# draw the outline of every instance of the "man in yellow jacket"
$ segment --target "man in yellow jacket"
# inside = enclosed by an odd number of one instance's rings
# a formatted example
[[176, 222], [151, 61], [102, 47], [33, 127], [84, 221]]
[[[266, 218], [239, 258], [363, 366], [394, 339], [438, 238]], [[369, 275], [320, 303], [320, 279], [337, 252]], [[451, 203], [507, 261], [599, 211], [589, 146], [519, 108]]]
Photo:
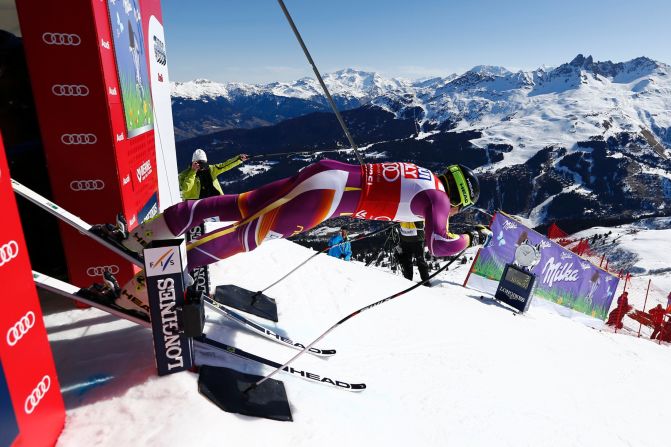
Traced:
[[193, 153], [191, 166], [178, 174], [181, 194], [184, 200], [205, 198], [223, 194], [218, 178], [219, 175], [239, 165], [248, 159], [247, 154], [241, 154], [222, 163], [211, 165], [207, 164], [207, 156], [204, 150], [198, 149]]

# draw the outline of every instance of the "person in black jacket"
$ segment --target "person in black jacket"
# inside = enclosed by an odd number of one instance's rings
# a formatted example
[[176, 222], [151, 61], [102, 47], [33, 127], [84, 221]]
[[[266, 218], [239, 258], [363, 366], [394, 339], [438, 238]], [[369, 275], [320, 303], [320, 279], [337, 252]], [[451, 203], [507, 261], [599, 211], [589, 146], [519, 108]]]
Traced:
[[[397, 230], [400, 236], [400, 240], [396, 250], [403, 276], [407, 279], [412, 280], [413, 276], [413, 259], [416, 261], [422, 281], [429, 277], [429, 268], [424, 255], [424, 221], [416, 222], [401, 222]], [[430, 286], [427, 282], [425, 285]]]

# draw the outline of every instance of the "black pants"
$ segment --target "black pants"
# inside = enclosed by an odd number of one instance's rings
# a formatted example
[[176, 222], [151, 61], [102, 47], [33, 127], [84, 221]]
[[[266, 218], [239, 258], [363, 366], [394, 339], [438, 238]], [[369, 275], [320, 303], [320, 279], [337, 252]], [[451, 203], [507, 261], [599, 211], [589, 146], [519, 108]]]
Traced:
[[403, 275], [406, 279], [412, 280], [413, 276], [413, 258], [415, 259], [419, 270], [421, 279], [424, 280], [429, 277], [429, 268], [424, 256], [424, 245], [422, 241], [408, 243], [401, 241], [400, 245], [402, 252], [398, 255], [399, 263], [401, 267]]

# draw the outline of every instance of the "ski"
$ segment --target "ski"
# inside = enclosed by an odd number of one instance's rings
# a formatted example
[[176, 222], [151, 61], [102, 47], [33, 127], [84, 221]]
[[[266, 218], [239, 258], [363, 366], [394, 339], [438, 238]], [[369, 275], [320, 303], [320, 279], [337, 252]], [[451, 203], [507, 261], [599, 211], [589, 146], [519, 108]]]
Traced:
[[104, 303], [85, 293], [85, 289], [81, 289], [69, 283], [57, 279], [33, 270], [33, 279], [38, 287], [67, 298], [83, 303], [121, 318], [146, 327], [151, 327], [150, 322], [147, 316], [109, 303]]
[[97, 242], [105, 246], [128, 261], [144, 269], [143, 261], [140, 255], [130, 251], [115, 241], [107, 238], [101, 233], [96, 231], [97, 227], [89, 224], [80, 218], [50, 201], [44, 197], [35, 192], [13, 179], [11, 179], [12, 186], [15, 192], [57, 218], [80, 232], [80, 233], [93, 239]]
[[[304, 370], [300, 370], [289, 366], [282, 369], [283, 371], [311, 382], [321, 383], [330, 387], [335, 388], [352, 391], [362, 391], [366, 389], [366, 383], [351, 383], [331, 378]], [[278, 368], [283, 365], [279, 363], [244, 351], [221, 342], [209, 338], [205, 335], [193, 339], [195, 341], [226, 352], [237, 357], [261, 363], [274, 368]]]
[[[145, 327], [151, 327], [148, 317], [120, 307], [104, 303], [90, 296], [85, 297], [86, 291], [68, 283], [33, 270], [33, 279], [38, 287], [72, 300], [81, 302], [103, 311]], [[195, 341], [208, 346], [216, 352], [222, 352], [272, 367], [279, 367], [279, 363], [212, 339], [204, 335], [194, 338]], [[335, 388], [353, 391], [363, 391], [367, 386], [362, 383], [351, 383], [334, 379], [307, 371], [291, 368], [284, 368], [285, 372], [312, 382], [317, 382]]]
[[[92, 230], [93, 226], [23, 185], [12, 179], [12, 185], [16, 193], [27, 199], [85, 235], [100, 243], [120, 255], [128, 261], [144, 269], [143, 261], [134, 253], [130, 252], [114, 241], [108, 240], [101, 234]], [[226, 317], [252, 332], [289, 347], [301, 350], [306, 346], [294, 341], [247, 319], [241, 315], [234, 312], [209, 297], [206, 302], [212, 310]], [[312, 347], [309, 352], [318, 356], [332, 356], [337, 352], [333, 349], [321, 349]]]
[[[257, 334], [286, 346], [300, 350], [304, 349], [306, 345], [294, 341], [250, 320], [235, 312], [229, 309], [220, 303], [208, 297], [205, 302], [209, 309], [223, 316], [249, 330]], [[329, 357], [336, 354], [336, 349], [321, 349], [312, 347], [307, 352], [319, 356]]]

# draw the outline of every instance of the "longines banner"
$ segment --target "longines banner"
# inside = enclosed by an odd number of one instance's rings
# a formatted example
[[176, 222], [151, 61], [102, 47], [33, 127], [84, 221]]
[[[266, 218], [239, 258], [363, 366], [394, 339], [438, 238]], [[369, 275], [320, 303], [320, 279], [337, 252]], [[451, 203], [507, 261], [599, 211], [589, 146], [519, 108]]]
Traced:
[[[90, 223], [111, 223], [121, 211], [131, 229], [179, 200], [176, 160], [167, 74], [167, 61], [159, 0], [63, 0], [59, 2], [45, 2], [37, 0], [18, 0], [17, 5], [52, 189], [54, 201]], [[132, 266], [68, 228], [61, 226], [71, 283], [88, 287], [95, 279], [89, 273], [103, 271], [105, 266], [113, 266], [119, 281], [124, 282], [134, 274]]]
[[602, 320], [606, 317], [619, 281], [617, 277], [599, 268], [501, 212], [498, 212], [492, 222], [491, 229], [494, 235], [488, 247], [481, 249], [467, 280], [467, 286], [493, 294], [500, 279], [506, 263], [513, 263], [522, 252], [527, 260], [531, 259], [531, 271], [537, 275], [537, 285], [535, 296], [539, 297]]

